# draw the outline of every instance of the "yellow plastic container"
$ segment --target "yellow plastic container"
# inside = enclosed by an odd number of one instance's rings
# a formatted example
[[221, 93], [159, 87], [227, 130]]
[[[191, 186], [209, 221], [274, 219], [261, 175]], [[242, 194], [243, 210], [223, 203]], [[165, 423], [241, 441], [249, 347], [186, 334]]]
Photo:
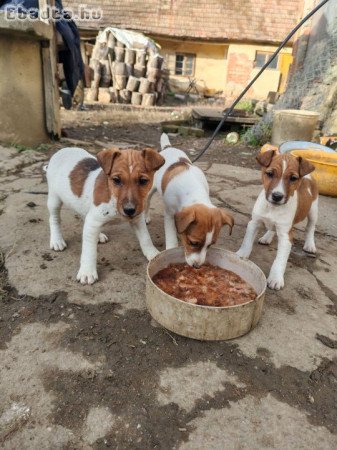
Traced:
[[337, 197], [337, 154], [328, 153], [323, 151], [314, 151], [309, 149], [307, 150], [295, 150], [291, 151], [291, 154], [297, 157], [300, 156], [307, 159], [315, 166], [315, 170], [312, 174], [313, 178], [315, 178], [318, 184], [319, 193], [328, 196]]

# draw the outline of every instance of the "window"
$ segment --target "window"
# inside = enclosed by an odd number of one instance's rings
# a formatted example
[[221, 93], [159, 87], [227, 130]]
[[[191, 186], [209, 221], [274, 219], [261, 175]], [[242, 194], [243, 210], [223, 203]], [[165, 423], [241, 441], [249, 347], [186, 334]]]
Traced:
[[[270, 58], [273, 54], [274, 53], [256, 51], [255, 67], [260, 68], [262, 68], [264, 65]], [[278, 56], [277, 56], [268, 67], [270, 69], [277, 69], [278, 67]]]
[[165, 56], [165, 66], [169, 71], [171, 75], [192, 76], [194, 75], [195, 59], [195, 54], [175, 53], [166, 53]]
[[195, 55], [191, 54], [176, 54], [175, 63], [175, 75], [193, 76], [194, 72], [194, 67]]

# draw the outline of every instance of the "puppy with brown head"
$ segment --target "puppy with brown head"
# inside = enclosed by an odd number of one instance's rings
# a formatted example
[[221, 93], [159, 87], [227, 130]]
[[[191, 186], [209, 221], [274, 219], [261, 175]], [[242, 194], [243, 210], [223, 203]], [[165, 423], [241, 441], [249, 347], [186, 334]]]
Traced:
[[190, 265], [196, 267], [200, 267], [205, 261], [207, 250], [210, 246], [216, 243], [221, 229], [224, 225], [228, 225], [230, 229], [229, 234], [231, 234], [234, 223], [233, 217], [222, 209], [197, 203], [190, 206], [185, 207], [180, 211], [176, 213], [174, 217], [176, 228], [185, 251], [186, 262]]
[[151, 148], [146, 148], [142, 151], [132, 150], [121, 150], [113, 148], [108, 150], [104, 150], [97, 154], [97, 158], [103, 170], [96, 182], [94, 194], [94, 203], [98, 205], [102, 197], [110, 196], [115, 198], [117, 202], [117, 209], [120, 214], [128, 219], [132, 219], [144, 211], [146, 198], [152, 186], [155, 172], [164, 164], [165, 160], [157, 151]]
[[208, 184], [204, 174], [198, 167], [193, 165], [184, 152], [171, 146], [166, 134], [162, 134], [161, 141], [162, 150], [160, 154], [165, 158], [165, 164], [155, 175], [153, 188], [150, 195], [157, 190], [162, 197], [165, 208], [164, 222], [165, 228], [166, 249], [178, 247], [177, 232], [185, 250], [186, 261], [190, 266], [199, 267], [205, 262], [208, 248], [217, 241], [222, 226], [228, 225], [231, 231], [234, 224], [234, 218], [224, 210], [213, 205], [210, 200]]
[[276, 258], [272, 266], [268, 279], [268, 286], [273, 289], [281, 289], [284, 285], [284, 274], [293, 239], [293, 226], [308, 217], [304, 250], [309, 253], [316, 253], [314, 234], [318, 213], [318, 191], [316, 181], [309, 175], [315, 168], [309, 161], [301, 157], [296, 157], [289, 154], [279, 154], [273, 150], [257, 155], [257, 160], [262, 168], [262, 182], [264, 188], [260, 194], [254, 206], [252, 214], [252, 220], [249, 222], [244, 240], [238, 252], [239, 256], [249, 258], [256, 235], [261, 225], [265, 225], [268, 230], [258, 243], [269, 245], [272, 241], [276, 232], [278, 236], [278, 249]]
[[153, 258], [159, 251], [154, 247], [146, 226], [144, 214], [145, 199], [152, 186], [155, 171], [159, 169], [165, 162], [163, 157], [153, 149], [147, 148], [141, 151], [112, 149], [104, 150], [97, 155], [97, 159], [83, 149], [75, 148], [65, 148], [56, 153], [51, 159], [47, 169], [48, 193], [48, 207], [50, 215], [50, 247], [57, 251], [62, 251], [66, 246], [60, 227], [60, 210], [62, 203], [73, 209], [84, 218], [81, 264], [77, 276], [77, 280], [84, 284], [92, 284], [98, 279], [96, 266], [97, 252], [97, 242], [107, 242], [107, 237], [100, 232], [101, 226], [119, 214], [129, 220], [136, 233], [143, 253], [149, 259]]

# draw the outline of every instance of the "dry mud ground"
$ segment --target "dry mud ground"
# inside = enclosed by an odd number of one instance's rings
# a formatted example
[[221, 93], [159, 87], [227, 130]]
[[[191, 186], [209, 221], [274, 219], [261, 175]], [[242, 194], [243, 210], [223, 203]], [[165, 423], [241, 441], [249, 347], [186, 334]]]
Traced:
[[[48, 247], [47, 187], [41, 169], [48, 156], [42, 153], [1, 147], [0, 152], [0, 245], [3, 253], [0, 276], [0, 447], [6, 449], [269, 449], [335, 449], [337, 445], [337, 285], [336, 274], [337, 252], [337, 216], [336, 199], [321, 197], [317, 238], [318, 256], [310, 259], [302, 252], [303, 226], [298, 229], [286, 273], [286, 287], [280, 292], [267, 291], [263, 316], [256, 329], [242, 338], [226, 342], [198, 342], [169, 333], [154, 322], [145, 309], [144, 296], [146, 262], [127, 224], [116, 219], [104, 228], [111, 241], [99, 247], [99, 282], [93, 286], [80, 286], [74, 280], [80, 256], [81, 222], [71, 211], [63, 210], [63, 226], [68, 248], [62, 253], [51, 252]], [[218, 244], [236, 252], [240, 245], [254, 200], [260, 188], [259, 173], [254, 163], [255, 150], [237, 146], [229, 149], [219, 140], [200, 164], [206, 172], [214, 203], [230, 209], [236, 221], [232, 237], [223, 229]], [[67, 112], [62, 116], [69, 138], [83, 141], [89, 150], [98, 151], [97, 141], [120, 145], [143, 143], [157, 144], [160, 134], [160, 120], [167, 120], [168, 113], [104, 111]], [[150, 229], [155, 245], [162, 249], [164, 241], [162, 211], [159, 199], [154, 200]], [[255, 244], [252, 258], [267, 274], [275, 254], [276, 243], [269, 248]], [[183, 149], [201, 148], [205, 141], [174, 137], [172, 141]], [[59, 143], [50, 149], [50, 153], [64, 144]]]

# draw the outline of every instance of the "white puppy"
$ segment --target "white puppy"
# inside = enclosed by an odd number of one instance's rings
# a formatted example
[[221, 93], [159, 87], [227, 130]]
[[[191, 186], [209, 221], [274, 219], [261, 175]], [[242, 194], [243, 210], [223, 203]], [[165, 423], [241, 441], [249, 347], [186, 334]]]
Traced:
[[63, 203], [81, 215], [84, 219], [81, 262], [77, 276], [77, 280], [84, 284], [93, 284], [98, 278], [96, 265], [97, 255], [97, 242], [107, 242], [107, 237], [100, 231], [101, 227], [115, 216], [119, 214], [130, 222], [138, 238], [143, 253], [149, 260], [159, 253], [153, 244], [147, 229], [143, 212], [147, 195], [152, 186], [154, 174], [164, 163], [164, 158], [154, 149], [147, 148], [142, 151], [130, 150], [121, 151], [115, 148], [98, 153], [97, 158], [80, 148], [64, 148], [53, 155], [47, 167], [46, 172], [48, 184], [48, 206], [50, 217], [50, 248], [56, 251], [63, 251], [66, 247], [60, 228], [60, 209]]
[[309, 253], [316, 253], [314, 235], [318, 212], [318, 191], [316, 182], [309, 174], [316, 168], [306, 159], [288, 154], [279, 155], [273, 150], [257, 155], [257, 160], [262, 167], [262, 179], [264, 187], [257, 199], [252, 212], [252, 219], [248, 224], [245, 236], [240, 249], [237, 253], [240, 257], [249, 258], [258, 231], [263, 224], [268, 230], [259, 241], [260, 244], [267, 245], [271, 243], [276, 231], [278, 238], [278, 248], [276, 257], [271, 268], [268, 280], [269, 288], [278, 290], [284, 287], [284, 274], [292, 245], [293, 237], [293, 226], [308, 217], [305, 243], [303, 249]]
[[155, 173], [153, 187], [150, 192], [146, 209], [147, 221], [149, 223], [149, 207], [152, 194], [157, 190], [163, 200], [165, 209], [164, 220], [165, 229], [166, 249], [178, 247], [177, 231], [180, 236], [185, 252], [186, 261], [190, 266], [199, 267], [204, 263], [209, 246], [215, 243], [218, 237], [221, 228], [225, 223], [232, 229], [234, 222], [233, 217], [224, 210], [213, 205], [209, 196], [209, 187], [205, 176], [201, 169], [191, 163], [188, 157], [182, 150], [172, 147], [166, 134], [161, 134], [161, 154], [165, 159], [165, 164]]

